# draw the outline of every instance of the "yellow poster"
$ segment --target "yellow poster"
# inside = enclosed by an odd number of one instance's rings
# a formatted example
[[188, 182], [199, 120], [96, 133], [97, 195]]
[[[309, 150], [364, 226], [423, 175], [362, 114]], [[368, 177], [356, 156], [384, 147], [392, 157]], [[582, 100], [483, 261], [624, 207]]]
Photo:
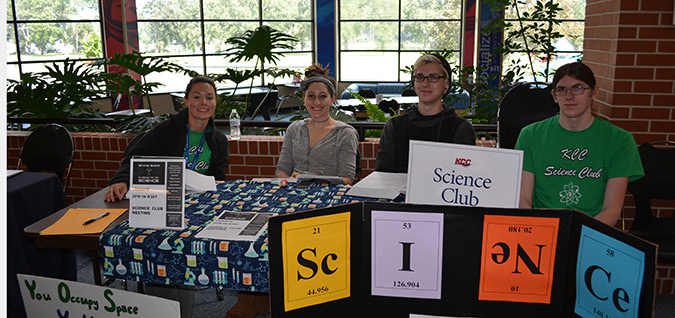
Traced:
[[346, 212], [291, 221], [282, 224], [283, 269], [284, 277], [284, 299], [285, 311], [306, 307], [339, 299], [350, 297], [350, 213]]

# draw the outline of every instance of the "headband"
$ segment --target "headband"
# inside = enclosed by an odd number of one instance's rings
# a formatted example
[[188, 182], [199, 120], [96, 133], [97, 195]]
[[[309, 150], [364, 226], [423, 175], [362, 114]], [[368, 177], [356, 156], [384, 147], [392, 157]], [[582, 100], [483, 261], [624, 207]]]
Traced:
[[305, 79], [300, 82], [300, 85], [303, 92], [307, 89], [310, 84], [316, 82], [320, 82], [325, 84], [328, 86], [330, 93], [331, 91], [332, 96], [336, 96], [335, 93], [335, 87], [333, 83], [328, 79], [326, 77], [319, 75], [315, 75], [317, 76], [312, 76]]

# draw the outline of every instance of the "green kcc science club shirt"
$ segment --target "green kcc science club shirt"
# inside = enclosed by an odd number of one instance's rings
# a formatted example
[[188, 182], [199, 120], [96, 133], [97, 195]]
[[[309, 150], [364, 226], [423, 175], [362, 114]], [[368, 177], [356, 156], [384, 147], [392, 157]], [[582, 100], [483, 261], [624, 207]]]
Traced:
[[[211, 155], [211, 151], [206, 141], [203, 143], [203, 147], [202, 151], [197, 159], [195, 166], [192, 170], [201, 174], [205, 174], [209, 167], [210, 163]], [[189, 152], [187, 166], [189, 168], [191, 168], [194, 161], [194, 157], [201, 141], [206, 132], [206, 131], [199, 133], [188, 130], [189, 144]]]
[[616, 177], [628, 177], [630, 182], [641, 178], [644, 174], [636, 144], [630, 133], [596, 117], [591, 126], [585, 130], [576, 132], [565, 130], [559, 123], [559, 115], [530, 125], [521, 130], [515, 149], [524, 150], [523, 170], [531, 172], [536, 176], [532, 200], [533, 208], [559, 208], [579, 210], [591, 216], [598, 214], [602, 208], [607, 180]]

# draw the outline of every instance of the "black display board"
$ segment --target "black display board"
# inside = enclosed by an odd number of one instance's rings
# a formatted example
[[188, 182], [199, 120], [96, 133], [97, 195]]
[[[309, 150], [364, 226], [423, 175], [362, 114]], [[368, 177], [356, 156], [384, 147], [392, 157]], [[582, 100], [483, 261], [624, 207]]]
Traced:
[[[644, 253], [642, 285], [638, 287], [640, 296], [639, 306], [633, 306], [638, 317], [650, 317], [653, 308], [656, 246], [652, 244], [608, 226], [582, 213], [569, 210], [529, 210], [365, 202], [277, 216], [270, 218], [268, 227], [271, 308], [273, 317], [408, 317], [412, 314], [443, 316], [492, 317], [576, 317], [575, 309], [577, 293], [577, 261], [582, 229], [609, 237]], [[550, 300], [544, 303], [509, 301], [479, 300], [484, 232], [486, 216], [531, 217], [557, 220], [557, 233], [552, 281], [550, 288]], [[371, 283], [372, 247], [371, 230], [373, 211], [411, 212], [422, 213], [442, 213], [443, 226], [442, 273], [440, 299], [429, 299], [372, 295]], [[317, 249], [312, 251], [314, 240], [308, 239], [300, 242], [309, 248], [303, 256], [317, 257], [308, 263], [304, 258], [287, 256], [287, 262], [304, 262], [305, 266], [290, 274], [284, 266], [283, 243], [289, 234], [282, 231], [284, 223], [325, 216], [345, 215], [350, 214], [349, 242], [350, 270], [349, 274], [350, 290], [349, 297], [287, 310], [284, 275], [288, 274], [287, 279], [299, 279], [309, 277], [314, 265], [317, 276], [339, 269], [334, 261], [338, 256], [326, 257]], [[598, 307], [591, 308], [599, 315], [613, 316], [609, 310], [603, 310], [602, 303], [624, 309], [631, 305], [632, 295], [624, 294], [612, 281], [612, 273], [604, 273], [600, 267], [592, 267], [593, 281], [587, 284], [601, 287], [590, 287], [597, 296]], [[517, 265], [514, 275], [531, 275], [522, 259], [514, 258]], [[539, 258], [535, 255], [530, 255], [533, 267]], [[492, 260], [503, 261], [504, 255], [495, 255]], [[316, 290], [308, 290], [308, 299], [316, 295]], [[515, 257], [517, 249], [513, 245], [510, 257]]]

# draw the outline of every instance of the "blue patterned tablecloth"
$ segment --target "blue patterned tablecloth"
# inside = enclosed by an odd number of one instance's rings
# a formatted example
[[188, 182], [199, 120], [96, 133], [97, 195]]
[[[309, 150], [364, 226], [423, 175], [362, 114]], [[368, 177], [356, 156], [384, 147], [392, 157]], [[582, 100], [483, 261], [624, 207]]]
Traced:
[[378, 201], [374, 199], [346, 196], [345, 192], [349, 189], [349, 185], [312, 185], [305, 189], [296, 189], [293, 183], [286, 187], [282, 187], [275, 183], [237, 180], [239, 181], [218, 182], [216, 192], [198, 193], [186, 196], [185, 215], [187, 227], [182, 231], [141, 229], [130, 228], [127, 220], [99, 237], [104, 265], [104, 275], [113, 278], [163, 284], [174, 284], [196, 286], [219, 286], [227, 289], [255, 291], [268, 291], [268, 246], [266, 233], [254, 242], [248, 241], [226, 241], [194, 238], [196, 234], [223, 211], [240, 211], [271, 212], [281, 214], [361, 201]]

